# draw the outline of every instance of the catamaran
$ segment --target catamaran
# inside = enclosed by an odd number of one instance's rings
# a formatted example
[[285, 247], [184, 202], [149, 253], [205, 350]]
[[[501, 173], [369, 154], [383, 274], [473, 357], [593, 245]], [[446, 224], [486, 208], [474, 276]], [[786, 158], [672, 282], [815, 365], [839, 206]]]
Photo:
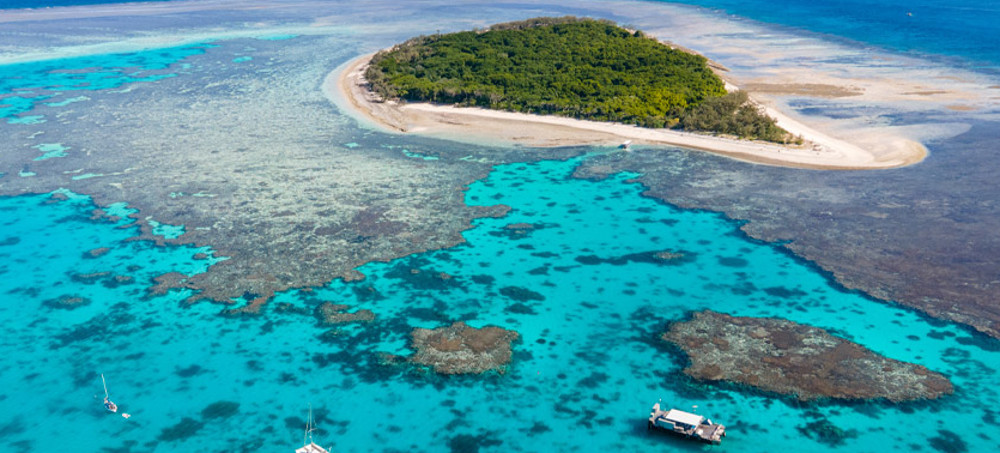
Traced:
[[309, 407], [309, 412], [303, 440], [303, 447], [295, 450], [295, 453], [329, 453], [329, 451], [313, 442], [312, 435], [311, 433], [316, 429], [313, 417], [311, 405]]

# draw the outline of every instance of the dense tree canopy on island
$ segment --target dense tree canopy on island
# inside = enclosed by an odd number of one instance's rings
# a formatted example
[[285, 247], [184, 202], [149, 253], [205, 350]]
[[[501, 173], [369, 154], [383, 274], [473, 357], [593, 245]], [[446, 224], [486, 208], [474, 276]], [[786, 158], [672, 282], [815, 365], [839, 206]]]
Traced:
[[742, 94], [727, 94], [722, 80], [710, 70], [704, 57], [669, 47], [637, 31], [623, 29], [608, 21], [565, 17], [561, 18], [541, 18], [495, 25], [484, 31], [472, 31], [417, 37], [375, 55], [365, 74], [373, 90], [383, 98], [455, 104], [538, 114], [552, 114], [603, 121], [615, 121], [649, 127], [678, 127], [731, 134], [746, 138], [782, 141], [790, 138]]

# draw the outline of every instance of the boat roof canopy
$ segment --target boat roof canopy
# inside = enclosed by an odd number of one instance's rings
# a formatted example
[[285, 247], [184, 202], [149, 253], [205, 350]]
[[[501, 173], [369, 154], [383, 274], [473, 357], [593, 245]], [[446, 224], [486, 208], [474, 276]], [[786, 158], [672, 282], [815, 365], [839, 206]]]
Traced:
[[693, 426], [699, 425], [704, 419], [702, 416], [674, 409], [672, 409], [665, 415], [665, 419], [675, 422]]

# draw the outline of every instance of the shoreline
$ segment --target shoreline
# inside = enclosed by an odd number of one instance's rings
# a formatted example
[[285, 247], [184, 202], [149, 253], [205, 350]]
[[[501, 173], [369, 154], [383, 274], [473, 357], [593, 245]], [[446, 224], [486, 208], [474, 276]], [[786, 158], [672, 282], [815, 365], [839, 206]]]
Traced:
[[911, 139], [882, 133], [881, 141], [890, 151], [877, 154], [849, 142], [829, 136], [798, 121], [765, 104], [760, 104], [767, 114], [777, 119], [779, 125], [794, 135], [801, 135], [807, 143], [801, 146], [790, 146], [665, 129], [650, 129], [624, 124], [466, 107], [420, 103], [383, 102], [368, 90], [363, 75], [373, 54], [366, 54], [349, 61], [329, 73], [322, 86], [326, 96], [344, 112], [372, 128], [400, 134], [413, 133], [471, 144], [536, 147], [585, 146], [617, 146], [629, 139], [634, 145], [673, 146], [702, 151], [752, 163], [804, 169], [835, 170], [891, 169], [919, 163], [927, 156], [927, 148]]

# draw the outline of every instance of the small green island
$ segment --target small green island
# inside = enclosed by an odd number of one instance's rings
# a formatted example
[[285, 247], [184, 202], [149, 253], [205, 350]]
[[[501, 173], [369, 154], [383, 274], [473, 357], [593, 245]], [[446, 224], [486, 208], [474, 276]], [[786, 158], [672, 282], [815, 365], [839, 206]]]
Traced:
[[741, 91], [727, 92], [723, 80], [711, 70], [705, 57], [668, 46], [641, 32], [622, 28], [609, 21], [570, 17], [553, 18], [544, 17], [494, 25], [487, 29], [417, 37], [374, 55], [364, 74], [373, 92], [383, 99], [482, 107], [500, 110], [630, 124], [651, 128], [668, 128], [732, 135], [740, 138], [785, 143], [802, 141], [782, 129]]

